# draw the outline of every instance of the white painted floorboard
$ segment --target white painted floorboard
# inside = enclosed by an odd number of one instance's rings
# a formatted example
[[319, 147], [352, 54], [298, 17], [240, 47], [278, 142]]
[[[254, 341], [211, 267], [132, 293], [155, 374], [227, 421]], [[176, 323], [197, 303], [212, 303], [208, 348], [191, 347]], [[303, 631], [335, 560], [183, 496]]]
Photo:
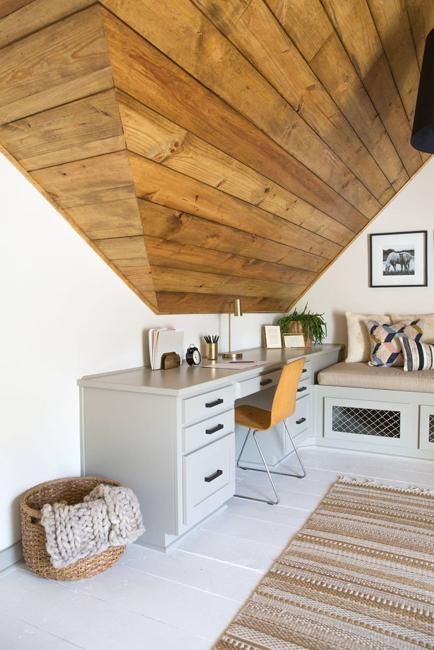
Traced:
[[[233, 498], [226, 507], [186, 536], [174, 551], [164, 554], [135, 545], [130, 546], [118, 564], [100, 576], [76, 583], [61, 583], [40, 579], [25, 569], [24, 565], [17, 565], [0, 574], [0, 650], [208, 650], [247, 597], [268, 567], [315, 507], [337, 474], [367, 477], [386, 483], [434, 487], [434, 462], [309, 447], [301, 452], [308, 474], [304, 480], [275, 476], [282, 504], [274, 506]], [[269, 489], [266, 476], [257, 472], [239, 470], [237, 491], [263, 497]], [[291, 461], [285, 466], [291, 470]]]

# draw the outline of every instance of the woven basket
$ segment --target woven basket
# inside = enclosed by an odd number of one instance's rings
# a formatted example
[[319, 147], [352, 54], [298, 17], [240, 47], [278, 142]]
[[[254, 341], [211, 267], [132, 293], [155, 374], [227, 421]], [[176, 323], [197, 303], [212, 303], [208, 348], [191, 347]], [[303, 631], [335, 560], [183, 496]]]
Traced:
[[119, 558], [125, 550], [125, 546], [112, 547], [97, 555], [82, 559], [62, 569], [56, 569], [52, 564], [46, 549], [46, 539], [45, 530], [40, 522], [42, 506], [47, 503], [51, 504], [62, 501], [70, 505], [82, 502], [84, 497], [99, 484], [103, 483], [117, 486], [121, 485], [116, 481], [98, 477], [74, 477], [50, 481], [37, 485], [23, 494], [20, 500], [20, 506], [23, 554], [26, 565], [34, 572], [42, 577], [57, 580], [78, 580], [97, 575], [112, 566]]

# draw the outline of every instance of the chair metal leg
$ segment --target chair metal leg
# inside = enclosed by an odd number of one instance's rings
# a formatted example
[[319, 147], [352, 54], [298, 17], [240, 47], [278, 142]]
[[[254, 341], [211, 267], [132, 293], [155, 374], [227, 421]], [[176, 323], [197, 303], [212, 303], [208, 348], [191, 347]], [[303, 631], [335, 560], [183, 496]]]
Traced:
[[275, 496], [275, 500], [271, 500], [245, 496], [244, 495], [236, 494], [234, 496], [245, 499], [263, 502], [267, 503], [271, 505], [275, 505], [279, 503], [280, 499], [273, 481], [271, 474], [275, 474], [285, 476], [294, 477], [302, 479], [306, 476], [306, 471], [297, 450], [295, 444], [286, 424], [286, 421], [283, 421], [285, 429], [301, 469], [301, 474], [295, 474], [287, 472], [283, 472], [274, 470], [270, 470], [266, 462], [261, 448], [256, 437], [257, 430], [253, 430], [253, 438], [255, 442], [265, 469], [250, 467], [246, 467], [239, 464], [245, 447], [252, 429], [248, 430], [236, 463], [237, 467], [244, 470], [250, 470], [260, 472], [267, 473]]
[[[264, 456], [262, 450], [256, 437], [257, 430], [253, 430], [253, 438], [261, 458], [263, 464], [265, 468], [264, 470], [255, 470], [258, 471], [266, 472], [267, 474], [275, 496], [274, 500], [258, 498], [239, 494], [235, 494], [234, 496], [248, 500], [257, 501], [266, 503], [270, 505], [275, 505], [279, 503], [280, 499], [278, 494], [269, 469]], [[244, 467], [240, 466], [239, 463], [246, 444], [251, 431], [251, 429], [249, 429], [244, 441], [239, 455], [237, 461], [237, 467], [247, 470], [248, 469], [255, 469], [257, 468]]]
[[248, 439], [250, 435], [251, 431], [251, 429], [249, 428], [243, 443], [238, 457], [236, 462], [236, 466], [241, 469], [246, 469], [248, 468], [241, 467], [239, 464], [241, 458]]

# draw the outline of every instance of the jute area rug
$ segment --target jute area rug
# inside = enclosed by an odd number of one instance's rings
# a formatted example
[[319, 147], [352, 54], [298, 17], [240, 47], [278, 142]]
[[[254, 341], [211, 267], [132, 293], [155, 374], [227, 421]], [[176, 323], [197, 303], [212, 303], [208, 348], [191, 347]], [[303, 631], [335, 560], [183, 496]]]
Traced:
[[272, 566], [216, 644], [214, 650], [283, 650], [295, 648], [352, 650], [434, 648], [434, 492], [416, 488], [404, 489], [378, 485], [374, 483], [340, 478], [331, 487], [317, 508]]

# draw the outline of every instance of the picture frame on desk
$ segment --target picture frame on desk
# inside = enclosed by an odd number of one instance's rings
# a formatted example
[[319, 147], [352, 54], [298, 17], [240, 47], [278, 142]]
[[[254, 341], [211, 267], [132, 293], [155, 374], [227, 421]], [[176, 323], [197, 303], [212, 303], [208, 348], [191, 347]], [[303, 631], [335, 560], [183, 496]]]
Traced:
[[264, 325], [264, 339], [265, 347], [269, 349], [273, 349], [273, 348], [277, 349], [282, 348], [282, 339], [280, 326], [268, 325]]

